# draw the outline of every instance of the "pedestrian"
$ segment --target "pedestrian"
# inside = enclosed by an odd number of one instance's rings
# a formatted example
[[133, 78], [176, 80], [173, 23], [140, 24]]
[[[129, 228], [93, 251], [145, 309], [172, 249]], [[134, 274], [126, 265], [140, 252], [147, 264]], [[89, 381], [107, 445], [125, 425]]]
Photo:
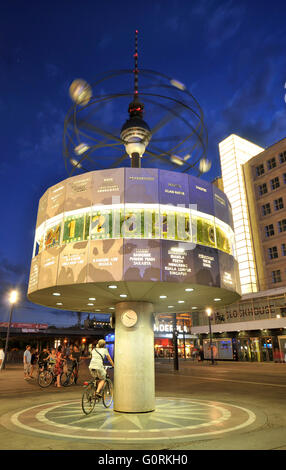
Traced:
[[63, 371], [63, 367], [64, 359], [62, 351], [62, 346], [58, 346], [57, 352], [56, 355], [56, 363], [54, 367], [54, 372], [57, 377], [57, 379], [55, 385], [55, 386], [59, 388], [61, 387], [60, 382], [60, 378]]
[[204, 354], [203, 347], [201, 344], [199, 351], [199, 359], [202, 363], [204, 360]]
[[24, 370], [24, 379], [32, 378], [31, 377], [31, 346], [29, 345], [27, 345], [23, 356]]
[[38, 359], [38, 351], [34, 348], [32, 348], [31, 353], [31, 371], [30, 376], [33, 377], [33, 372], [37, 363]]
[[4, 355], [5, 357], [4, 351], [2, 345], [0, 345], [0, 370], [2, 369], [4, 361]]
[[79, 369], [79, 364], [81, 357], [80, 351], [77, 345], [75, 344], [72, 349], [71, 354], [71, 356], [70, 356], [73, 362], [73, 364], [72, 366], [75, 373], [74, 378], [74, 383], [76, 384], [78, 379]]

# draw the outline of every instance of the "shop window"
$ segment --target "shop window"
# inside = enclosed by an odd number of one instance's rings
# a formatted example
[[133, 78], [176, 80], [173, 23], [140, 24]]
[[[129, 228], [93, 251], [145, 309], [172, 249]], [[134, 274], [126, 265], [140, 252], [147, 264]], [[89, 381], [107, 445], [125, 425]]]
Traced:
[[273, 259], [278, 258], [278, 250], [276, 246], [269, 248], [268, 249], [268, 255], [270, 259]]
[[281, 196], [280, 198], [279, 198], [275, 200], [274, 201], [274, 207], [276, 211], [284, 208], [283, 199]]
[[276, 167], [276, 161], [275, 157], [272, 158], [267, 161], [267, 165], [269, 171], [270, 170]]
[[265, 227], [265, 233], [266, 237], [274, 236], [274, 228], [273, 224], [271, 224], [266, 226]]
[[262, 214], [263, 216], [267, 215], [271, 213], [271, 208], [270, 203], [265, 203], [267, 204], [262, 205]]
[[279, 177], [277, 177], [273, 178], [270, 182], [272, 191], [273, 190], [274, 190], [280, 187]]
[[279, 270], [274, 270], [276, 271], [272, 271], [272, 281], [273, 283], [277, 283], [281, 282], [281, 271]]

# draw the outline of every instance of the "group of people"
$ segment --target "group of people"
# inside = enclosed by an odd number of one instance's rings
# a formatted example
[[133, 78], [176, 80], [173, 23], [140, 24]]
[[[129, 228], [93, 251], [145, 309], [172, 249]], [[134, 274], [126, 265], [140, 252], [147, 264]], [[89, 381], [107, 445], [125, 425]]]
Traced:
[[80, 357], [80, 351], [77, 345], [69, 345], [64, 350], [60, 344], [57, 349], [45, 347], [39, 354], [35, 348], [31, 348], [31, 345], [27, 345], [23, 356], [24, 372], [24, 379], [28, 379], [33, 378], [33, 373], [37, 363], [40, 371], [47, 369], [48, 366], [52, 367], [53, 371], [57, 379], [55, 383], [55, 387], [61, 387], [60, 378], [63, 371], [64, 364], [66, 364], [68, 369], [75, 371], [75, 384], [77, 382]]
[[24, 370], [24, 379], [33, 378], [33, 373], [36, 366], [38, 363], [39, 371], [45, 370], [49, 365], [53, 368], [53, 372], [56, 376], [55, 386], [59, 388], [61, 387], [60, 379], [65, 363], [69, 370], [75, 372], [75, 383], [77, 382], [80, 359], [90, 359], [89, 368], [91, 374], [94, 379], [98, 378], [96, 394], [101, 397], [101, 391], [105, 381], [106, 375], [106, 371], [104, 367], [104, 363], [105, 357], [114, 368], [113, 361], [109, 354], [108, 349], [104, 346], [106, 345], [105, 340], [101, 339], [96, 343], [94, 343], [90, 355], [82, 358], [79, 348], [76, 344], [72, 344], [64, 348], [60, 345], [56, 350], [55, 348], [49, 349], [48, 347], [44, 348], [39, 354], [35, 348], [31, 348], [31, 345], [27, 345], [23, 356]]

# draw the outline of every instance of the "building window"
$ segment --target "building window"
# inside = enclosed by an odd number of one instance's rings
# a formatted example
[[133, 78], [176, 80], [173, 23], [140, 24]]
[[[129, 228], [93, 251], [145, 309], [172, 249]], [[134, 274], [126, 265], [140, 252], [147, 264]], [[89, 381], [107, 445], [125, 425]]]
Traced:
[[283, 152], [279, 154], [279, 159], [281, 164], [286, 162], [286, 151]]
[[270, 183], [271, 183], [271, 189], [274, 190], [278, 188], [279, 186], [280, 188], [279, 177], [276, 177], [272, 179]]
[[280, 270], [274, 270], [276, 271], [272, 271], [272, 282], [275, 283], [281, 282], [281, 274]]
[[268, 255], [270, 259], [273, 259], [278, 258], [278, 250], [276, 246], [269, 248], [268, 249]]
[[261, 164], [257, 166], [256, 169], [256, 175], [259, 176], [263, 175], [265, 173], [264, 166], [265, 165]]
[[286, 172], [285, 174], [284, 172], [283, 177], [284, 184], [286, 184]]
[[275, 157], [272, 158], [267, 161], [267, 165], [269, 171], [270, 170], [276, 167], [276, 161]]
[[267, 215], [271, 213], [271, 210], [270, 203], [266, 203], [265, 205], [262, 205], [262, 214], [263, 216]]
[[286, 256], [286, 243], [283, 243], [281, 246], [281, 250], [282, 256]]
[[269, 237], [274, 235], [274, 228], [273, 224], [272, 224], [265, 226], [265, 233], [266, 237]]
[[283, 199], [281, 196], [280, 198], [279, 198], [275, 200], [274, 201], [274, 207], [276, 211], [284, 208]]
[[264, 183], [263, 184], [258, 186], [258, 191], [260, 196], [262, 196], [262, 195], [267, 193], [267, 185], [268, 184]]
[[278, 222], [278, 229], [280, 233], [286, 231], [286, 219], [284, 219]]

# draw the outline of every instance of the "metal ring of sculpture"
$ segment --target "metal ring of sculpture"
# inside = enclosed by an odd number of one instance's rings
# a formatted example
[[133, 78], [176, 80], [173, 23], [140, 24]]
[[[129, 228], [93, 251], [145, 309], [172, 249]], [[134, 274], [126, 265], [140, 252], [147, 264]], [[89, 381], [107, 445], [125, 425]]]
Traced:
[[[140, 95], [146, 105], [146, 120], [150, 126], [150, 135], [144, 154], [144, 160], [149, 168], [157, 166], [159, 160], [161, 168], [178, 170], [197, 175], [209, 170], [210, 162], [206, 159], [207, 143], [207, 133], [204, 123], [203, 111], [195, 98], [183, 84], [163, 74], [148, 70], [140, 70]], [[76, 170], [86, 171], [126, 166], [126, 160], [130, 158], [123, 148], [126, 143], [117, 126], [121, 124], [124, 117], [122, 110], [127, 108], [127, 104], [133, 96], [133, 91], [126, 91], [126, 87], [131, 81], [130, 75], [134, 74], [134, 70], [129, 69], [109, 72], [105, 74], [90, 85], [80, 80], [76, 80], [84, 89], [84, 99], [75, 102], [67, 114], [64, 125], [63, 152], [66, 170], [69, 176], [75, 174]], [[102, 87], [106, 87], [107, 80], [111, 86], [114, 79], [118, 91], [118, 85], [122, 83], [122, 91], [106, 93]], [[124, 105], [120, 107], [120, 116], [114, 108], [114, 100], [124, 101]], [[105, 120], [114, 129], [110, 131], [103, 128]], [[170, 134], [169, 130], [178, 130], [179, 135]], [[92, 96], [97, 89], [97, 94]]]

